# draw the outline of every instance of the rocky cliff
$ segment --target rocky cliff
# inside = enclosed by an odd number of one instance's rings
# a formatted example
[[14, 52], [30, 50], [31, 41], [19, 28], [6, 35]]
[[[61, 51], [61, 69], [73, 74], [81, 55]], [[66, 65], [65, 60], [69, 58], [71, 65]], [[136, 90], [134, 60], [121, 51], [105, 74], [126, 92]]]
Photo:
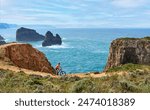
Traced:
[[148, 37], [146, 38], [140, 38], [142, 39], [134, 38], [127, 38], [117, 39], [112, 42], [110, 47], [110, 51], [107, 63], [105, 69], [106, 72], [109, 68], [125, 64], [129, 63], [138, 64], [143, 64], [150, 65], [150, 38]]
[[9, 43], [11, 44], [7, 44], [0, 46], [0, 60], [3, 61], [11, 62], [12, 65], [22, 68], [36, 71], [45, 72], [52, 74], [54, 73], [54, 70], [50, 63], [49, 64], [48, 60], [43, 53], [34, 48], [30, 45], [29, 44], [13, 43]]
[[41, 35], [35, 31], [36, 30], [20, 27], [22, 28], [19, 28], [16, 32], [16, 40], [19, 41], [40, 41], [44, 40], [45, 37], [42, 35]]
[[45, 36], [45, 38], [42, 44], [43, 47], [48, 46], [57, 45], [61, 45], [62, 44], [62, 40], [60, 36], [59, 36], [57, 33], [55, 37], [50, 31], [48, 31]]

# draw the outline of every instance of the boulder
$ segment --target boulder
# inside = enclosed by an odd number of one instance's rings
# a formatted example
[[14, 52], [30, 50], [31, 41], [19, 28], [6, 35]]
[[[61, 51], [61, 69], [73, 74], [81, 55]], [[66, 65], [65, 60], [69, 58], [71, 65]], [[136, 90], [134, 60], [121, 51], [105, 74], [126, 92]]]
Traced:
[[48, 46], [57, 45], [61, 45], [62, 44], [62, 40], [60, 36], [59, 36], [57, 33], [55, 37], [50, 31], [48, 31], [45, 36], [45, 38], [42, 44], [43, 47]]
[[22, 27], [20, 28], [16, 31], [16, 40], [18, 41], [22, 41], [26, 42], [27, 40], [27, 42], [34, 41], [40, 41], [44, 40], [45, 37], [42, 35], [41, 35], [35, 31], [35, 30]]
[[14, 66], [16, 66], [22, 68], [31, 70], [36, 71], [44, 72], [48, 73], [53, 74], [55, 73], [54, 69], [51, 65], [51, 64], [48, 60], [43, 53], [34, 48], [29, 44], [15, 43], [9, 43], [11, 44], [7, 44], [0, 46], [0, 59], [1, 61], [5, 61], [6, 58], [8, 63], [9, 62]]
[[148, 38], [122, 38], [114, 40], [111, 44], [110, 49], [108, 60], [106, 65], [105, 70], [106, 71], [110, 68], [118, 66], [129, 63], [137, 64], [141, 64], [150, 65], [150, 38], [146, 37]]

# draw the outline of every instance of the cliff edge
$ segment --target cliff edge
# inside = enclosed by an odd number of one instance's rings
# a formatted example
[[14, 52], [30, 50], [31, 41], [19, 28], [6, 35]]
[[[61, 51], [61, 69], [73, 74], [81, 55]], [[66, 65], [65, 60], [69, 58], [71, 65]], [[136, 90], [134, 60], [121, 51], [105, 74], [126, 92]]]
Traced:
[[104, 71], [106, 71], [110, 68], [118, 66], [129, 63], [137, 64], [141, 64], [150, 65], [150, 37], [146, 37], [144, 38], [120, 38], [115, 40], [111, 43], [109, 55], [107, 63]]
[[48, 60], [43, 53], [34, 48], [30, 45], [29, 44], [15, 43], [11, 43], [9, 44], [1, 45], [0, 48], [0, 61], [4, 63], [5, 64], [7, 64], [12, 65], [17, 67], [31, 70], [36, 71], [44, 72], [52, 74], [54, 73], [54, 69], [53, 68], [49, 62]]

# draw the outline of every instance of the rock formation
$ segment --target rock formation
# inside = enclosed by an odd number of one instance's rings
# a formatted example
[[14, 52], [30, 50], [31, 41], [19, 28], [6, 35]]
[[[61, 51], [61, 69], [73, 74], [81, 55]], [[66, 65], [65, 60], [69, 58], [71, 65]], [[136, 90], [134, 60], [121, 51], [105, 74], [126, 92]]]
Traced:
[[5, 40], [0, 34], [0, 45], [6, 44], [7, 43], [3, 40]]
[[43, 48], [45, 46], [57, 45], [61, 45], [62, 44], [62, 40], [60, 36], [57, 34], [56, 33], [56, 37], [54, 36], [53, 35], [50, 31], [48, 31], [45, 36], [45, 38], [42, 44]]
[[0, 59], [1, 61], [5, 61], [7, 58], [7, 61], [11, 62], [14, 65], [12, 66], [16, 66], [22, 68], [36, 71], [45, 72], [52, 74], [54, 73], [54, 70], [50, 63], [49, 64], [48, 60], [43, 53], [34, 48], [30, 45], [29, 44], [13, 43], [9, 43], [11, 44], [7, 44], [0, 46]]
[[3, 45], [7, 43], [4, 41], [0, 41], [0, 45]]
[[21, 28], [18, 29], [16, 33], [16, 40], [19, 41], [25, 41], [23, 42], [30, 41], [40, 41], [44, 40], [44, 36], [42, 35], [41, 35], [34, 30], [21, 27]]
[[117, 66], [124, 64], [130, 63], [137, 64], [143, 64], [150, 65], [150, 38], [146, 37], [148, 38], [140, 38], [142, 39], [134, 38], [127, 38], [117, 39], [115, 40], [111, 43], [109, 56], [107, 64], [105, 68], [105, 70], [106, 72], [109, 68]]
[[5, 40], [0, 34], [0, 41], [1, 41]]

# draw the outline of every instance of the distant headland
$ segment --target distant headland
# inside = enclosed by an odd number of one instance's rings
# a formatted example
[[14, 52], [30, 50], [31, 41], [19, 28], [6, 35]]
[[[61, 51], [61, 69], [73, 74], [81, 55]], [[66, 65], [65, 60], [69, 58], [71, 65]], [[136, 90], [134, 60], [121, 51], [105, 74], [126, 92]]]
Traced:
[[13, 28], [17, 27], [17, 24], [12, 24], [4, 23], [0, 23], [0, 29], [2, 29]]

